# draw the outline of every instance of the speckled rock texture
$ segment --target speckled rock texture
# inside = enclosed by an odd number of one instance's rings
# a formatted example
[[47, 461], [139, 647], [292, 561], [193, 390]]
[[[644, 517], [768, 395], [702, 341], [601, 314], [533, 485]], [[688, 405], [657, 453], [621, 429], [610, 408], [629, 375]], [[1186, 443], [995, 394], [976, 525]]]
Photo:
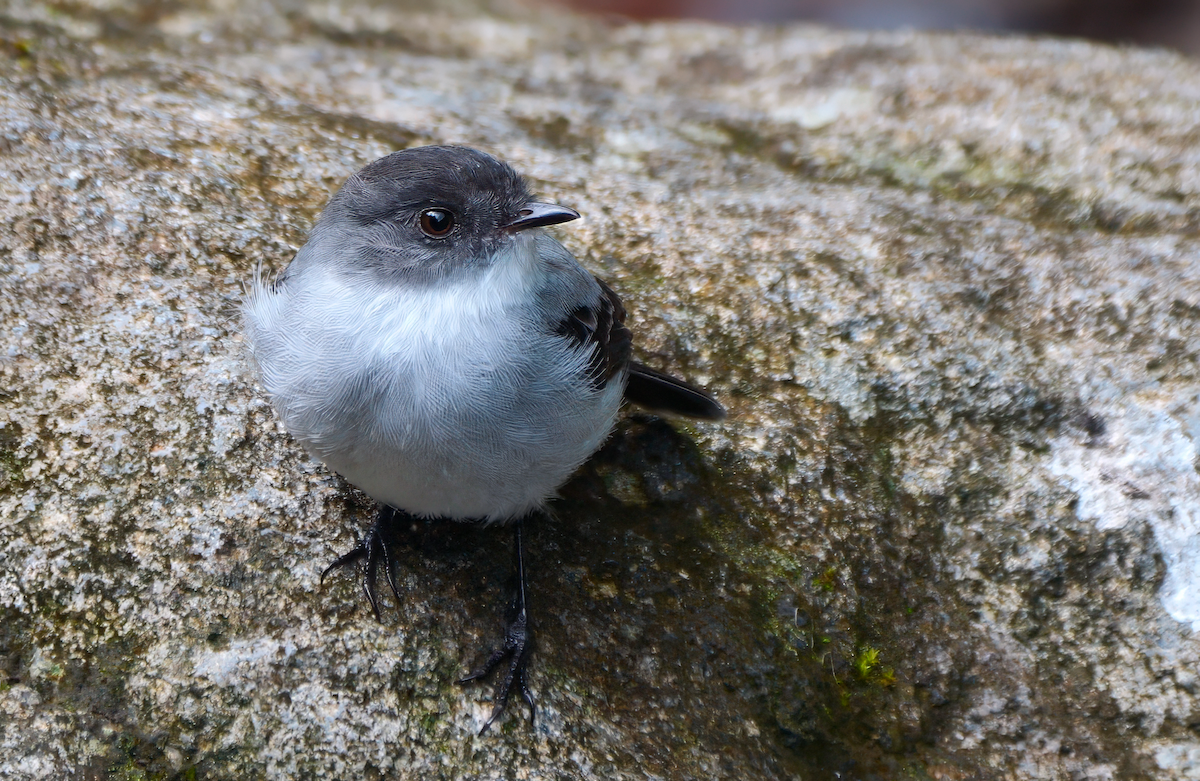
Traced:
[[[1135, 779], [1200, 777], [1200, 395], [1200, 65], [1173, 54], [1050, 40], [678, 24], [629, 25], [514, 7], [169, 2], [2, 2], [0, 23], [0, 778]], [[682, 425], [631, 412], [528, 538], [537, 649], [530, 676], [541, 710], [532, 730], [518, 704], [482, 738], [493, 689], [455, 685], [499, 636], [510, 556], [505, 529], [423, 524], [396, 550], [402, 598], [375, 623], [352, 573], [319, 574], [371, 521], [371, 502], [305, 456], [280, 427], [249, 369], [236, 314], [245, 279], [286, 265], [328, 196], [352, 171], [396, 148], [433, 142], [476, 145], [514, 163], [542, 194], [586, 216], [554, 232], [626, 298], [642, 359], [706, 384], [731, 408], [726, 424]]]

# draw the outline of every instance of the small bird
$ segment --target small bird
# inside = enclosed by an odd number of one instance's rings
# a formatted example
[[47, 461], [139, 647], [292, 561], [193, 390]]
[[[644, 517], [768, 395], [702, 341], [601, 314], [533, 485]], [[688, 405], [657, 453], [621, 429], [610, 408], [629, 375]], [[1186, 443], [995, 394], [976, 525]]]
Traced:
[[726, 411], [705, 391], [631, 360], [631, 336], [620, 299], [609, 286], [585, 270], [568, 250], [541, 229], [581, 217], [574, 209], [533, 200], [522, 177], [508, 165], [469, 147], [429, 146], [395, 152], [366, 166], [348, 179], [323, 210], [306, 243], [274, 283], [254, 278], [243, 306], [244, 327], [261, 382], [291, 435], [319, 460], [380, 503], [378, 519], [359, 544], [324, 571], [363, 562], [363, 588], [378, 619], [376, 578], [380, 564], [398, 599], [385, 533], [402, 518], [514, 524], [517, 587], [509, 606], [503, 644], [462, 683], [486, 677], [506, 658], [510, 661], [481, 734], [503, 713], [514, 686], [536, 714], [525, 671], [531, 649], [521, 536], [524, 519], [539, 513], [556, 491], [608, 438], [623, 399], [652, 410], [717, 421]]

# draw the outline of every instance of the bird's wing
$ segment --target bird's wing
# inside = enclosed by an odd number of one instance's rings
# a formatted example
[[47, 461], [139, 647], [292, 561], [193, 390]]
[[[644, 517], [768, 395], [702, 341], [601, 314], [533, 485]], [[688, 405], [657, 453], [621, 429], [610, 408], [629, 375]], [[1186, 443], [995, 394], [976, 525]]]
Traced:
[[602, 294], [594, 305], [576, 307], [558, 325], [557, 332], [574, 340], [581, 346], [591, 346], [592, 350], [588, 372], [594, 387], [601, 388], [625, 366], [629, 369], [625, 395], [626, 400], [653, 411], [709, 420], [721, 420], [727, 415], [725, 409], [707, 393], [675, 377], [631, 360], [632, 333], [624, 325], [626, 313], [618, 295], [601, 279], [595, 278]]
[[573, 340], [581, 346], [591, 348], [591, 356], [588, 368], [588, 376], [595, 388], [602, 388], [630, 362], [632, 339], [630, 331], [624, 325], [626, 314], [619, 297], [607, 284], [597, 278], [601, 294], [594, 304], [575, 307], [556, 327], [557, 333]]

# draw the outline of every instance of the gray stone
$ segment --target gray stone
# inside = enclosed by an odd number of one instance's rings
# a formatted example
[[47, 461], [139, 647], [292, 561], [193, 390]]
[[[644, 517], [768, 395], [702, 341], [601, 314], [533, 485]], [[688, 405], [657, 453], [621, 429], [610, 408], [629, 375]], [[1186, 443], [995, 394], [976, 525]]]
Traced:
[[[676, 24], [629, 25], [501, 6], [424, 11], [392, 5], [82, 2], [41, 5], [5, 0], [0, 12], [0, 778], [149, 778], [1161, 778], [1199, 775], [1200, 388], [1200, 64], [1173, 54], [1053, 40]], [[370, 521], [370, 502], [306, 457], [279, 427], [248, 369], [235, 315], [245, 279], [284, 267], [329, 194], [356, 168], [398, 147], [433, 142], [474, 144], [513, 162], [542, 193], [585, 214], [558, 235], [627, 299], [642, 359], [708, 384], [732, 410], [725, 425], [669, 424], [632, 412], [529, 539], [538, 646], [530, 677], [542, 709], [532, 730], [515, 704], [492, 735], [477, 737], [492, 691], [453, 683], [484, 656], [500, 629], [509, 557], [504, 529], [431, 526], [397, 549], [403, 598], [375, 623], [351, 574], [319, 575]]]

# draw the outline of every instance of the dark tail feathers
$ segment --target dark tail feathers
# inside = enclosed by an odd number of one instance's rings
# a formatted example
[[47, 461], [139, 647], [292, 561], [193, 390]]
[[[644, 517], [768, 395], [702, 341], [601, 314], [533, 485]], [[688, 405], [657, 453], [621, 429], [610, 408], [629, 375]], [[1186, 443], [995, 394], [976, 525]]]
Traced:
[[726, 417], [726, 410], [708, 394], [679, 379], [636, 362], [631, 362], [625, 394], [626, 400], [655, 412], [663, 412], [706, 420], [720, 420]]

